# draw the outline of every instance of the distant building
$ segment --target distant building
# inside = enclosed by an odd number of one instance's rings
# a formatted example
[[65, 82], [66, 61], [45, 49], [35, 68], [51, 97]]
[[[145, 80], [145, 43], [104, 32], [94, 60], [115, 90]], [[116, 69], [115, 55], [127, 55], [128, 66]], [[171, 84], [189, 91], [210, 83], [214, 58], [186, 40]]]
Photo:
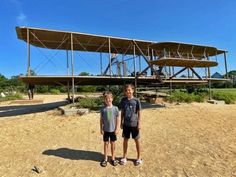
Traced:
[[180, 78], [187, 78], [187, 76], [183, 74], [183, 75], [180, 76]]
[[231, 80], [231, 83], [236, 84], [236, 76], [232, 76], [230, 80]]
[[224, 76], [217, 72], [216, 72], [210, 77], [213, 78], [223, 78]]

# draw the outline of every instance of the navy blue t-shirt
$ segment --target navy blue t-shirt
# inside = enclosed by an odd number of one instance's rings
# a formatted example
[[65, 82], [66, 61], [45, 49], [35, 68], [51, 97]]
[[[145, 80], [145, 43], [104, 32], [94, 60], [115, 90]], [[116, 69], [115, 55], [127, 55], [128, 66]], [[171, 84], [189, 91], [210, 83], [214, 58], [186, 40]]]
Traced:
[[122, 98], [122, 99], [120, 103], [121, 110], [123, 111], [123, 115], [124, 119], [123, 125], [131, 127], [136, 127], [138, 122], [138, 114], [137, 114], [140, 109], [141, 111], [141, 104], [138, 98], [133, 97], [133, 98], [129, 100], [127, 97], [126, 97]]

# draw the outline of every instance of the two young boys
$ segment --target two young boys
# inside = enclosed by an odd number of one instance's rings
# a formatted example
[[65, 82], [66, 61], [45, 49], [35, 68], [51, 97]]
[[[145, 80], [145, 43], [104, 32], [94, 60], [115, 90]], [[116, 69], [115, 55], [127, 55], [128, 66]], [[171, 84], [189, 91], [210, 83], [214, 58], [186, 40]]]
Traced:
[[107, 166], [107, 159], [108, 161], [107, 155], [109, 140], [111, 145], [112, 165], [115, 166], [119, 163], [115, 158], [115, 142], [117, 138], [116, 135], [118, 134], [119, 124], [123, 131], [122, 135], [124, 139], [123, 140], [123, 156], [120, 162], [121, 165], [125, 165], [127, 161], [127, 155], [128, 141], [130, 137], [130, 133], [135, 141], [137, 153], [137, 160], [135, 161], [135, 165], [139, 165], [143, 162], [140, 157], [140, 142], [139, 140], [140, 136], [139, 132], [141, 125], [141, 114], [140, 116], [141, 105], [139, 100], [133, 96], [134, 89], [133, 85], [129, 84], [125, 86], [125, 97], [121, 100], [120, 104], [121, 108], [121, 122], [119, 116], [119, 112], [117, 107], [112, 105], [113, 98], [111, 92], [105, 92], [104, 97], [105, 106], [101, 109], [100, 124], [100, 131], [103, 136], [104, 146], [104, 160], [100, 163], [103, 167]]

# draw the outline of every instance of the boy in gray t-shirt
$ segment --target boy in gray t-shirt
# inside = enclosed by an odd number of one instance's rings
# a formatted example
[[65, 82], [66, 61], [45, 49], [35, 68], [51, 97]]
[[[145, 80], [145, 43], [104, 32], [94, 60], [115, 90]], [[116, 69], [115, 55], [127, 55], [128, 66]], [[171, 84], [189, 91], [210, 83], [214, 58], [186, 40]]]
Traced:
[[117, 162], [119, 161], [115, 160], [115, 142], [117, 139], [116, 134], [117, 136], [118, 131], [119, 123], [120, 125], [119, 118], [119, 112], [118, 107], [114, 106], [113, 107], [112, 100], [113, 102], [113, 97], [111, 92], [107, 92], [104, 94], [104, 98], [105, 106], [101, 109], [100, 122], [100, 129], [102, 136], [103, 134], [104, 148], [104, 159], [101, 163], [101, 166], [105, 167], [106, 165], [107, 167], [107, 154], [109, 142], [110, 139], [111, 149], [112, 161], [112, 165], [115, 166], [119, 163]]

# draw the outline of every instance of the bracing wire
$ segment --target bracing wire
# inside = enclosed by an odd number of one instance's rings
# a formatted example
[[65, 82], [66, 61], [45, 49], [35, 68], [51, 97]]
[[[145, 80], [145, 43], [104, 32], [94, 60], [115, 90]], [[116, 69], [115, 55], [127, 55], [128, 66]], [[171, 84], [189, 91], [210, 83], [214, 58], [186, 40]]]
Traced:
[[[58, 55], [59, 51], [58, 51], [55, 53], [51, 53], [51, 56], [48, 56], [45, 54], [40, 50], [38, 50], [40, 49], [36, 47], [36, 48], [39, 52], [43, 54], [43, 55], [47, 60], [47, 61], [45, 60], [38, 65], [36, 66], [34, 70], [38, 72], [50, 61], [56, 69], [57, 66], [52, 60], [54, 57]], [[61, 43], [60, 43], [56, 49], [60, 48], [63, 43], [69, 38], [67, 37], [66, 39], [66, 33], [63, 38]], [[43, 43], [43, 42], [39, 40], [37, 36], [33, 33], [31, 31], [31, 35], [32, 33], [34, 37], [47, 49], [49, 48], [44, 44]]]

